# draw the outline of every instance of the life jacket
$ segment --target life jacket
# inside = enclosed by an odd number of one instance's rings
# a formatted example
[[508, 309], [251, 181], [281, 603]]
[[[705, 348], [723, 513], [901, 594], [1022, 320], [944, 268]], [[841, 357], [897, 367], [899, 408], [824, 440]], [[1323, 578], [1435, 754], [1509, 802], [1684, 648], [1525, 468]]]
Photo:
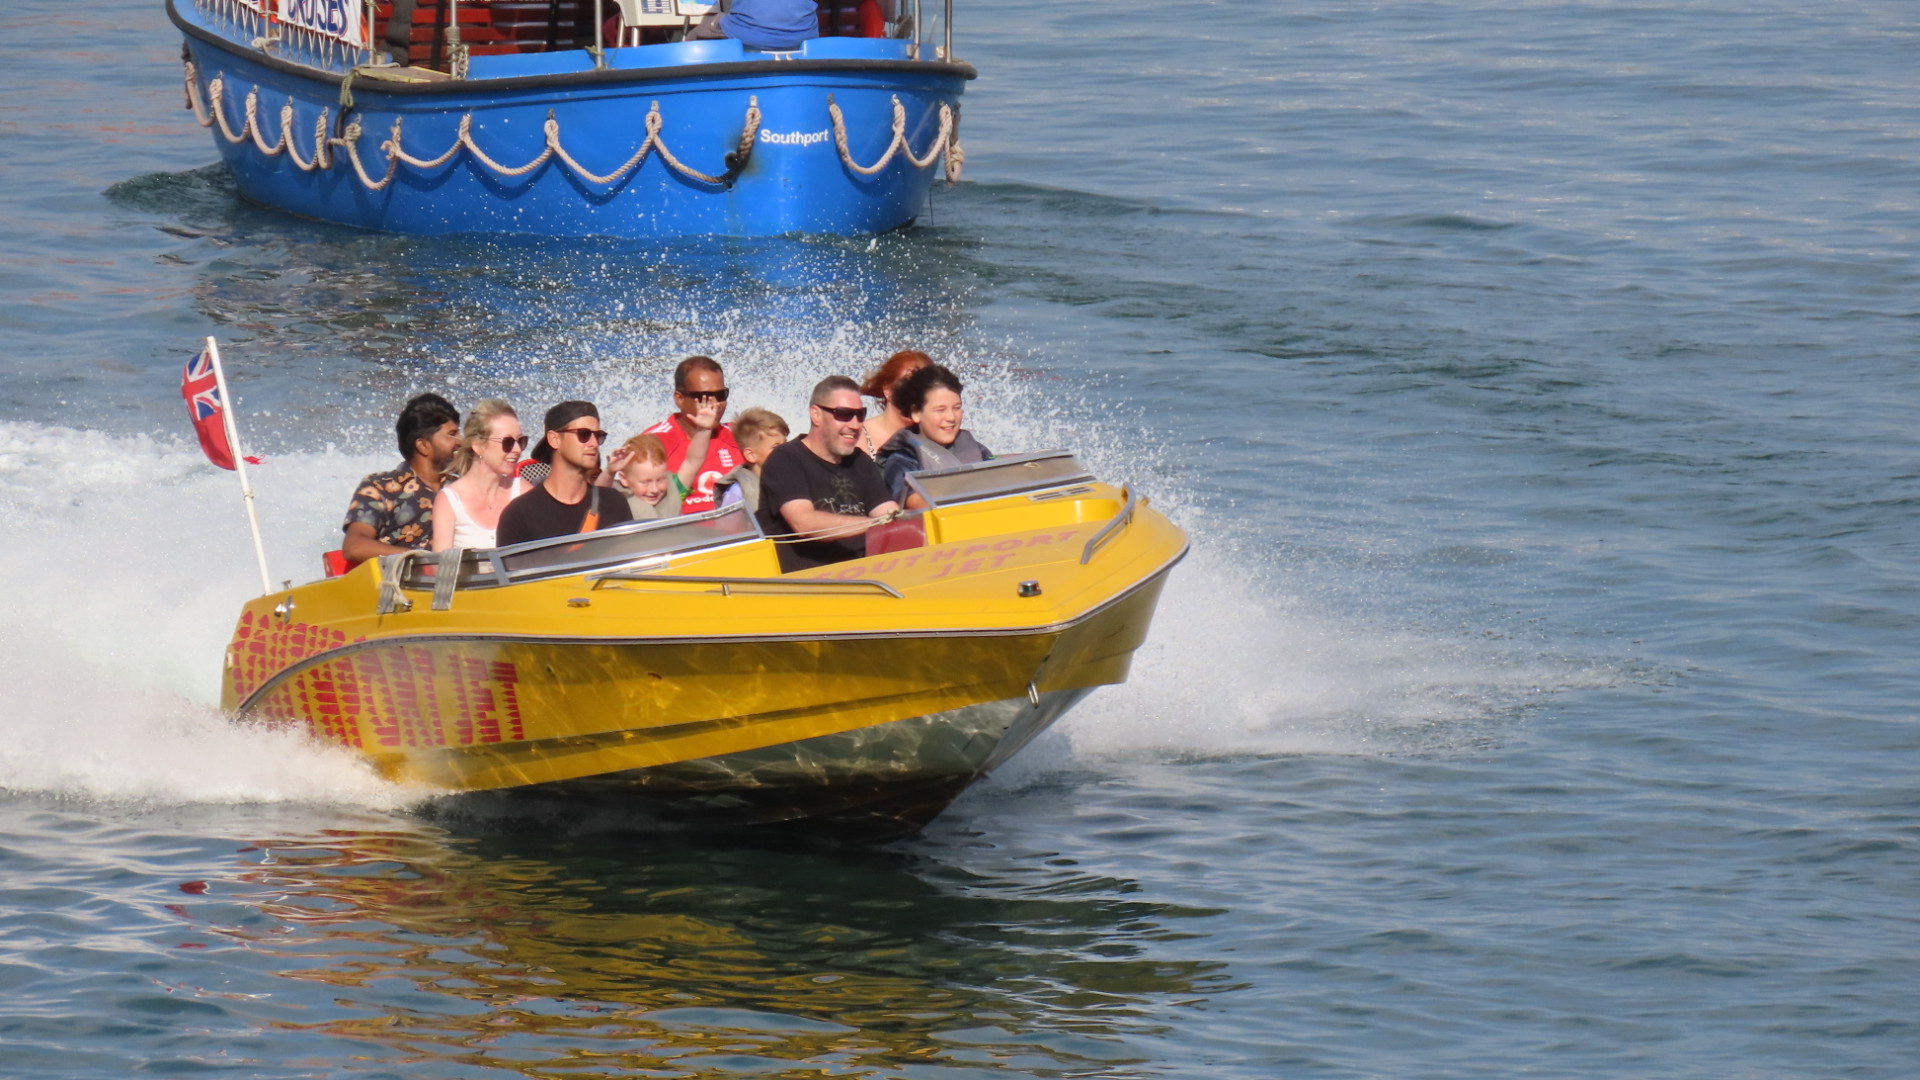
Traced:
[[824, 37], [856, 37], [875, 38], [884, 37], [886, 33], [886, 15], [878, 0], [823, 0], [819, 7], [820, 35]]
[[951, 447], [944, 447], [911, 428], [902, 430], [908, 444], [914, 448], [920, 460], [919, 472], [950, 468], [987, 460], [992, 456], [965, 428], [959, 431]]

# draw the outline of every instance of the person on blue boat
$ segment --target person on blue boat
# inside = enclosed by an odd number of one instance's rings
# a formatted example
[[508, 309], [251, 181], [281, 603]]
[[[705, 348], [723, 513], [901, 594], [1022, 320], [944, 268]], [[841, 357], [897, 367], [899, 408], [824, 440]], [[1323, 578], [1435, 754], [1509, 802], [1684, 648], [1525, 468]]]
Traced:
[[866, 412], [858, 382], [836, 374], [819, 382], [811, 395], [809, 411], [811, 427], [806, 436], [773, 449], [760, 473], [762, 522], [768, 534], [792, 537], [778, 548], [781, 569], [787, 573], [865, 556], [865, 530], [892, 518], [899, 506], [889, 495], [878, 466], [856, 447]]
[[590, 532], [633, 520], [625, 499], [591, 482], [600, 469], [600, 448], [609, 435], [601, 426], [596, 405], [583, 401], [566, 401], [552, 407], [546, 414], [544, 438], [534, 447], [533, 456], [550, 466], [547, 477], [539, 484], [510, 502], [500, 516], [495, 540], [500, 547], [539, 539]]
[[962, 396], [963, 384], [948, 368], [936, 363], [913, 372], [893, 390], [893, 402], [911, 423], [893, 436], [881, 449], [879, 462], [892, 496], [909, 510], [924, 508], [925, 502], [907, 488], [907, 475], [918, 471], [948, 468], [992, 459], [993, 454], [963, 427], [965, 417]]
[[425, 392], [408, 400], [395, 424], [398, 445], [404, 460], [398, 469], [367, 475], [356, 489], [342, 525], [344, 533], [342, 552], [350, 565], [385, 555], [430, 548], [432, 540], [432, 511], [438, 491], [461, 444], [459, 412], [443, 396]]
[[751, 48], [772, 51], [790, 51], [798, 48], [806, 41], [820, 36], [818, 4], [813, 0], [733, 0], [724, 11], [708, 15], [687, 34], [687, 40], [708, 40], [732, 38]]

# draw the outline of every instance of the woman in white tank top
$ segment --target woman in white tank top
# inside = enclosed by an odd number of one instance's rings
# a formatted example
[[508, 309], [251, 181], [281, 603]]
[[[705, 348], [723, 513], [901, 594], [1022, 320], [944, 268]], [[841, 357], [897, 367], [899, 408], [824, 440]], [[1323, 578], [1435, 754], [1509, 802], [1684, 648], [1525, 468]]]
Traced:
[[494, 548], [499, 517], [509, 501], [528, 490], [528, 485], [516, 476], [517, 466], [527, 445], [518, 417], [506, 400], [486, 398], [473, 407], [462, 430], [463, 443], [452, 464], [459, 478], [441, 487], [432, 511], [432, 551], [450, 548]]

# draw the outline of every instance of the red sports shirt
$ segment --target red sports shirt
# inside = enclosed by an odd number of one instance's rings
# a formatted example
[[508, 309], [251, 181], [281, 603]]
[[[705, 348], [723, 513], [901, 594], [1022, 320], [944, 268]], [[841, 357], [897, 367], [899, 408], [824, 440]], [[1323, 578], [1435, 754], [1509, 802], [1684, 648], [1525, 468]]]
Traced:
[[[728, 424], [722, 424], [712, 435], [705, 460], [691, 491], [682, 502], [682, 514], [700, 513], [714, 508], [714, 486], [719, 479], [744, 462], [744, 458]], [[676, 472], [684, 462], [691, 436], [673, 419], [676, 414], [645, 430], [660, 438], [667, 452], [668, 470]]]

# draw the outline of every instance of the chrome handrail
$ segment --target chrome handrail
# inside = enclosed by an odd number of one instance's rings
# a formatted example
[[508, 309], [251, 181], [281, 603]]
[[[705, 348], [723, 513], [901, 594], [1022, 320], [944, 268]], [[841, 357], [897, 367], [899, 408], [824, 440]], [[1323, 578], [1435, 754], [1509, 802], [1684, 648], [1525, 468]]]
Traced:
[[872, 589], [898, 600], [905, 596], [892, 586], [880, 581], [869, 579], [798, 579], [783, 577], [729, 577], [643, 573], [615, 570], [603, 573], [586, 575], [584, 579], [596, 591], [607, 581], [625, 581], [667, 583], [718, 584], [720, 595], [731, 596], [736, 589], [747, 592], [746, 588], [793, 592], [845, 592], [847, 587]]
[[[545, 538], [497, 548], [490, 555], [494, 562], [496, 582], [506, 584], [539, 578], [567, 576], [597, 567], [618, 568], [654, 558], [712, 551], [719, 548], [758, 541], [764, 537], [758, 518], [736, 503], [700, 513], [651, 521], [629, 522], [588, 533]], [[610, 538], [674, 530], [704, 522], [717, 522], [735, 513], [743, 514], [751, 528], [708, 536], [697, 536], [694, 541], [647, 551], [630, 552], [614, 557], [595, 555], [580, 559], [537, 566], [515, 568], [510, 565], [515, 557], [548, 549], [597, 544]]]
[[1128, 488], [1123, 488], [1126, 494], [1126, 501], [1119, 513], [1086, 543], [1080, 561], [1080, 565], [1087, 565], [1102, 545], [1133, 519], [1138, 503], [1138, 496]]

